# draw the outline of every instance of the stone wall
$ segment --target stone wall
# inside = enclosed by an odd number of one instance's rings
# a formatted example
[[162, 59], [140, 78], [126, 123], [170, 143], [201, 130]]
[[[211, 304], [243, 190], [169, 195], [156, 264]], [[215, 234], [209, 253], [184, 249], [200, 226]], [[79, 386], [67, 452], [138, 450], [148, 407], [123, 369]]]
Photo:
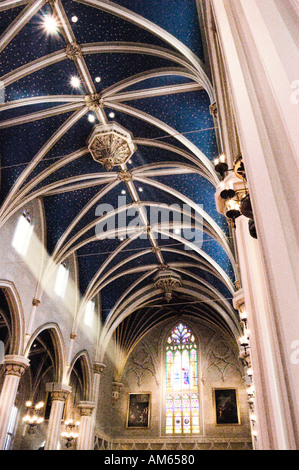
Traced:
[[[123, 385], [117, 401], [113, 404], [110, 398], [111, 415], [109, 420], [111, 433], [109, 444], [113, 449], [155, 449], [196, 447], [209, 448], [219, 447], [224, 448], [251, 448], [250, 426], [246, 387], [243, 377], [243, 368], [238, 356], [238, 349], [232, 337], [211, 325], [185, 317], [181, 317], [165, 322], [154, 329], [142, 339], [131, 353], [124, 369], [121, 381]], [[200, 410], [200, 435], [172, 436], [165, 434], [165, 353], [166, 341], [172, 329], [179, 322], [183, 322], [192, 329], [198, 343], [198, 367]], [[235, 388], [237, 392], [239, 419], [239, 424], [233, 425], [216, 425], [215, 407], [213, 391], [215, 388], [226, 389]], [[151, 397], [150, 416], [150, 426], [146, 429], [129, 429], [127, 425], [128, 403], [130, 393], [150, 393]], [[99, 447], [108, 447], [107, 438], [98, 429]], [[104, 393], [103, 387], [100, 393]]]

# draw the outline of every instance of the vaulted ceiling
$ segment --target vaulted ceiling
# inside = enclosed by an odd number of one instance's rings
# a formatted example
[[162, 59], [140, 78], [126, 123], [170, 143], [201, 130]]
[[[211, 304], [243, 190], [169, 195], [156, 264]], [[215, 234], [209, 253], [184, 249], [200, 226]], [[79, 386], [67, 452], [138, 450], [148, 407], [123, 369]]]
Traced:
[[[78, 265], [80, 294], [85, 302], [100, 294], [103, 320], [112, 331], [127, 318], [128, 328], [138, 339], [144, 331], [168, 315], [179, 314], [195, 315], [235, 333], [238, 327], [231, 300], [234, 292], [235, 265], [230, 233], [225, 218], [216, 211], [214, 195], [219, 179], [212, 162], [219, 152], [210, 106], [215, 100], [201, 21], [200, 1], [192, 0], [119, 0], [114, 2], [98, 0], [3, 0], [0, 5], [0, 22], [1, 80], [5, 90], [5, 100], [0, 106], [1, 203], [0, 222], [5, 224], [13, 214], [37, 197], [42, 199], [45, 211], [47, 252], [58, 264], [75, 254]], [[104, 126], [113, 121], [131, 133], [136, 150], [127, 163], [107, 170], [93, 159], [86, 143], [95, 125]], [[99, 239], [95, 234], [96, 210], [99, 204], [105, 204], [117, 213], [121, 201], [137, 211], [144, 229], [141, 236], [133, 231], [130, 235]], [[192, 208], [195, 239], [187, 240], [183, 230], [163, 231], [163, 225], [153, 225], [149, 217], [150, 209], [159, 204]], [[161, 290], [155, 288], [153, 280], [156, 272], [167, 266], [181, 275], [182, 284], [177, 288], [171, 301], [167, 304]], [[44, 25], [53, 17], [56, 23], [51, 33]], [[202, 237], [196, 223], [203, 220]], [[124, 228], [133, 219], [128, 216], [124, 225], [117, 228]]]

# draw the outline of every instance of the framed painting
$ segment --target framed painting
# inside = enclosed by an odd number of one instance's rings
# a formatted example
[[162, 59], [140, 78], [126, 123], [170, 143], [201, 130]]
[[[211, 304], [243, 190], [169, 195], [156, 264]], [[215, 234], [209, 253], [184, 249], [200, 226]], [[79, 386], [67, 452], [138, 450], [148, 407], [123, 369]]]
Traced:
[[150, 393], [129, 393], [128, 403], [127, 428], [149, 428], [150, 418]]
[[216, 419], [216, 424], [236, 425], [240, 423], [239, 411], [237, 394], [237, 390], [234, 388], [221, 388], [219, 389], [214, 389], [214, 404]]

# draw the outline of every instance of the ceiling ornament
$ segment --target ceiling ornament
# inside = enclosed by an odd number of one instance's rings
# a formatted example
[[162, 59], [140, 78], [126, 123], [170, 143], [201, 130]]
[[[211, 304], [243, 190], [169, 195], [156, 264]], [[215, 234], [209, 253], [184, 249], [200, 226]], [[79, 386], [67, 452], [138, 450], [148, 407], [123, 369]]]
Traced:
[[98, 108], [103, 106], [103, 101], [101, 96], [99, 93], [96, 93], [85, 96], [85, 98], [86, 104], [91, 111], [96, 111]]
[[118, 174], [118, 179], [119, 179], [124, 182], [127, 182], [132, 181], [133, 177], [130, 171], [126, 170], [121, 170]]
[[177, 273], [169, 269], [161, 269], [156, 275], [154, 278], [154, 284], [157, 289], [161, 289], [163, 290], [165, 295], [165, 299], [166, 299], [168, 303], [172, 298], [173, 291], [182, 285], [182, 283], [181, 276]]
[[81, 46], [75, 41], [73, 42], [68, 44], [65, 50], [67, 58], [74, 61], [78, 59], [82, 58]]
[[118, 165], [122, 165], [127, 162], [135, 151], [137, 147], [133, 144], [131, 133], [126, 130], [115, 122], [106, 124], [95, 126], [88, 140], [88, 147], [91, 154], [95, 161], [102, 163], [107, 171]]

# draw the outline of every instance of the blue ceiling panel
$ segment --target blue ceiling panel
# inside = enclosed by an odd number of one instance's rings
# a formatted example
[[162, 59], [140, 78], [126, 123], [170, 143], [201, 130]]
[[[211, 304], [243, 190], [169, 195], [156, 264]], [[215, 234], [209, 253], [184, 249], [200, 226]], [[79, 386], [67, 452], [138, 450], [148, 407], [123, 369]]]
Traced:
[[[116, 272], [122, 274], [101, 291], [104, 320], [123, 293], [145, 273], [147, 264], [161, 268], [168, 265], [187, 270], [182, 275], [183, 282], [197, 282], [187, 274], [198, 276], [204, 285], [209, 283], [230, 301], [232, 297], [225, 284], [226, 276], [234, 283], [234, 272], [230, 258], [219, 242], [196, 227], [192, 249], [178, 237], [182, 234], [187, 240], [187, 232], [175, 233], [171, 238], [148, 229], [154, 223], [149, 206], [145, 206], [148, 222], [137, 218], [136, 206], [148, 201], [182, 207], [183, 201], [171, 192], [177, 192], [192, 201], [193, 206], [199, 204], [230, 243], [230, 232], [225, 218], [218, 213], [215, 204], [215, 189], [209, 163], [218, 155], [214, 124], [210, 111], [210, 93], [200, 88], [189, 87], [190, 83], [202, 83], [198, 77], [210, 69], [208, 64], [201, 70], [204, 59], [204, 39], [200, 28], [199, 5], [196, 0], [139, 1], [119, 0], [115, 2], [98, 2], [101, 8], [94, 8], [74, 0], [60, 0], [59, 5], [68, 20], [68, 35], [62, 34], [61, 25], [56, 34], [47, 33], [43, 27], [44, 15], [51, 15], [55, 5], [48, 3], [30, 20], [6, 46], [1, 53], [0, 78], [5, 79], [22, 66], [66, 48], [66, 37], [75, 39], [79, 45], [99, 43], [99, 47], [108, 45], [112, 47], [110, 52], [85, 53], [80, 59], [65, 59], [33, 72], [28, 67], [25, 76], [15, 76], [15, 80], [6, 86], [4, 103], [0, 103], [0, 122], [31, 116], [33, 122], [12, 125], [6, 122], [0, 134], [1, 178], [1, 201], [2, 203], [18, 178], [42, 148], [53, 139], [41, 161], [30, 172], [24, 183], [33, 182], [28, 194], [43, 195], [47, 248], [50, 255], [59, 240], [71, 224], [76, 223], [66, 238], [66, 242], [78, 236], [72, 243], [78, 263], [79, 286], [82, 297], [90, 286], [94, 277], [105, 261], [111, 257], [111, 261], [102, 272], [103, 277], [120, 264]], [[130, 132], [137, 148], [124, 167], [115, 166], [108, 171], [99, 163], [94, 160], [89, 152], [55, 170], [54, 165], [73, 153], [87, 148], [89, 136], [96, 124], [104, 125], [106, 121], [118, 123]], [[120, 252], [113, 256], [129, 234], [100, 239], [95, 236], [112, 228], [119, 229], [139, 224], [143, 229], [143, 235], [133, 240]], [[6, 103], [26, 98], [65, 96], [66, 102], [57, 99], [7, 109]], [[204, 269], [198, 247], [225, 272], [222, 280]], [[25, 7], [19, 7], [0, 12], [0, 35]], [[131, 212], [111, 219], [100, 227], [98, 218], [102, 214], [120, 208], [126, 204], [131, 204]], [[79, 108], [40, 119], [40, 112], [46, 112], [73, 101], [80, 98]], [[80, 108], [87, 111], [68, 131], [56, 139], [57, 133]], [[119, 171], [139, 169], [140, 178], [150, 178], [156, 186], [137, 180], [138, 174], [134, 173], [132, 178]], [[97, 93], [99, 112], [87, 106], [87, 95]], [[143, 90], [167, 87], [160, 96], [143, 95]], [[97, 201], [100, 192], [114, 181], [118, 184]], [[202, 310], [209, 316], [213, 307], [214, 293], [211, 289], [211, 304]], [[126, 8], [132, 12], [132, 22], [121, 17]], [[132, 46], [147, 46], [147, 52], [128, 49], [128, 43]], [[176, 163], [189, 166], [180, 173], [172, 168]], [[81, 77], [81, 85], [75, 88], [71, 82], [72, 77]], [[130, 85], [115, 92], [110, 91], [124, 81]], [[152, 283], [153, 277], [148, 277], [138, 287], [144, 287]], [[142, 166], [160, 164], [149, 173]], [[115, 93], [135, 92], [131, 95], [116, 98]], [[152, 243], [163, 249], [161, 258], [158, 251], [153, 250]], [[104, 10], [109, 7], [119, 10], [113, 14]], [[16, 208], [13, 201], [9, 207], [12, 214]], [[189, 172], [190, 166], [203, 174]], [[162, 184], [170, 188], [170, 192], [163, 191]], [[203, 162], [197, 156], [201, 153], [206, 157]], [[89, 71], [82, 81], [82, 70]], [[137, 256], [145, 250], [150, 250], [144, 256]], [[129, 275], [123, 275], [127, 269], [133, 270]], [[179, 153], [190, 154], [191, 160]], [[157, 238], [153, 241], [150, 237], [153, 232]], [[44, 178], [36, 182], [43, 171]], [[157, 76], [149, 75], [153, 70]], [[87, 88], [82, 87], [85, 79]], [[110, 88], [107, 98], [104, 94]], [[172, 129], [168, 134], [167, 126]]]

